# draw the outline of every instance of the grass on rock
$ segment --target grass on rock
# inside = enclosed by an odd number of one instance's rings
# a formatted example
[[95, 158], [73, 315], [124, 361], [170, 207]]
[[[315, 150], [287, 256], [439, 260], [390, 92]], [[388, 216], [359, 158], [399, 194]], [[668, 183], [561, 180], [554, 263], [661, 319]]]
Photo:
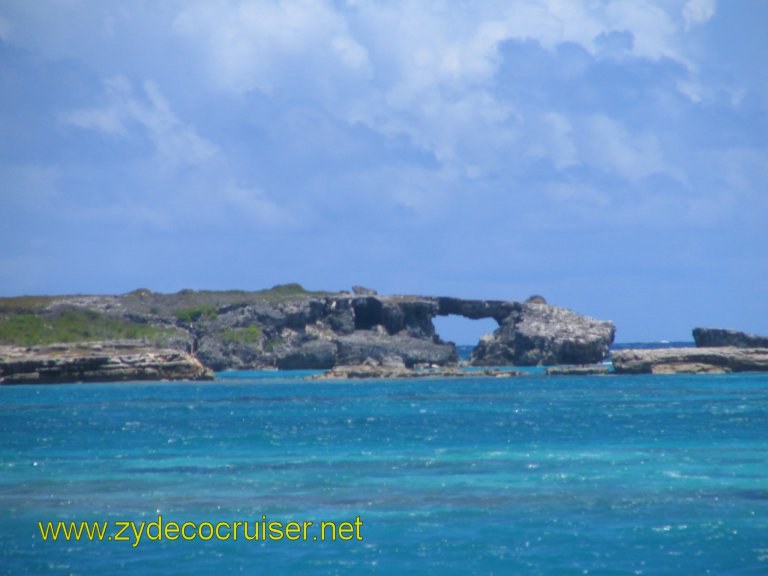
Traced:
[[158, 343], [176, 333], [174, 329], [160, 328], [146, 324], [133, 323], [122, 319], [109, 317], [98, 312], [90, 310], [71, 310], [49, 317], [25, 313], [17, 314], [4, 318], [0, 318], [0, 344], [27, 346], [45, 345], [60, 342], [72, 342], [106, 340], [142, 339]]

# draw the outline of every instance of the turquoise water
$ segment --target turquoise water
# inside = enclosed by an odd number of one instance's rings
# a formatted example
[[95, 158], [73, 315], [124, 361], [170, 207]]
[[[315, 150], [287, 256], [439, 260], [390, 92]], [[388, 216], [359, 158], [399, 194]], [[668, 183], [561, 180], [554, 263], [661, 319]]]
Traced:
[[[537, 374], [517, 378], [370, 382], [307, 382], [287, 373], [220, 373], [218, 382], [0, 387], [0, 572], [11, 574], [514, 574], [768, 574], [768, 375], [691, 376], [547, 377]], [[160, 514], [166, 521], [315, 521], [362, 521], [361, 541], [142, 541], [135, 549], [130, 542], [42, 541], [36, 521], [76, 520], [155, 521]]]

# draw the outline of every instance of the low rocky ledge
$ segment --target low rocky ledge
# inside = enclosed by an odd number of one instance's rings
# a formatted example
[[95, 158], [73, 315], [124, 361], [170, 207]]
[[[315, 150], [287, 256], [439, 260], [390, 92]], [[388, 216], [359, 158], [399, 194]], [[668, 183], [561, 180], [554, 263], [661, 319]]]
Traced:
[[610, 369], [606, 366], [602, 365], [571, 365], [569, 366], [554, 366], [546, 369], [546, 375], [551, 376], [581, 376], [606, 375], [611, 373]]
[[213, 372], [204, 366], [193, 356], [177, 350], [153, 348], [142, 342], [122, 341], [67, 344], [57, 344], [28, 348], [0, 346], [0, 385], [21, 384], [35, 384], [156, 380], [213, 380]]
[[665, 374], [688, 373], [692, 374], [703, 373], [758, 372], [768, 371], [768, 348], [744, 348], [732, 346], [722, 347], [673, 348], [663, 349], [631, 349], [613, 351], [612, 358], [614, 369], [617, 374]]
[[489, 377], [495, 377], [504, 378], [522, 375], [521, 371], [501, 370], [464, 370], [455, 366], [426, 366], [408, 367], [398, 358], [387, 357], [381, 360], [370, 358], [360, 364], [336, 366], [322, 374], [309, 377], [308, 379], [317, 380], [384, 379], [440, 378]]

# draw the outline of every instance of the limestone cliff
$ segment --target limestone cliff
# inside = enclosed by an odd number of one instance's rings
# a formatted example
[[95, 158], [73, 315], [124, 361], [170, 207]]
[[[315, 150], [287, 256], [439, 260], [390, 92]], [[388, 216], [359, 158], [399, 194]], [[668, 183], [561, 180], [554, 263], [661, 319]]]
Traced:
[[127, 341], [68, 344], [59, 344], [27, 348], [0, 346], [0, 384], [35, 384], [153, 380], [210, 380], [214, 375], [196, 359], [182, 351], [148, 347], [145, 343]]
[[356, 286], [354, 292], [309, 292], [294, 284], [256, 292], [234, 291], [215, 292], [185, 290], [175, 294], [159, 294], [144, 289], [118, 296], [71, 296], [36, 298], [0, 299], [0, 344], [4, 327], [37, 324], [52, 328], [47, 341], [55, 341], [56, 334], [72, 335], [74, 325], [90, 339], [88, 335], [117, 332], [143, 338], [156, 347], [179, 349], [198, 357], [203, 364], [215, 370], [275, 367], [283, 369], [326, 369], [334, 366], [360, 364], [369, 359], [399, 358], [407, 368], [423, 365], [449, 366], [458, 362], [455, 344], [441, 340], [432, 321], [436, 316], [459, 315], [471, 319], [492, 318], [500, 325], [489, 340], [482, 342], [471, 362], [480, 365], [520, 365], [600, 362], [613, 340], [614, 324], [595, 320], [548, 304], [540, 297], [524, 302], [424, 296], [387, 296]]
[[599, 362], [606, 356], [614, 338], [615, 328], [611, 322], [601, 321], [577, 314], [569, 310], [552, 306], [538, 300], [521, 303], [509, 303], [509, 314], [501, 319], [499, 327], [490, 338], [483, 339], [473, 352], [471, 363], [475, 365], [530, 365], [589, 364]]

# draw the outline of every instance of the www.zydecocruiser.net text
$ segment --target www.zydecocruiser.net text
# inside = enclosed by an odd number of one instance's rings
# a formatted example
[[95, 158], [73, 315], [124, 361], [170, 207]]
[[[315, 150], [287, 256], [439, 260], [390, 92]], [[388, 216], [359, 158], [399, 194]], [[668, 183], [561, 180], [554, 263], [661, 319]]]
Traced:
[[265, 516], [255, 521], [204, 521], [200, 522], [188, 521], [182, 522], [168, 521], [158, 514], [157, 520], [136, 522], [132, 521], [38, 521], [38, 528], [43, 541], [106, 541], [129, 542], [133, 548], [146, 541], [190, 541], [199, 540], [236, 541], [240, 540], [265, 542], [274, 541], [362, 541], [363, 522], [359, 515], [352, 521], [290, 521], [286, 522], [270, 520]]

